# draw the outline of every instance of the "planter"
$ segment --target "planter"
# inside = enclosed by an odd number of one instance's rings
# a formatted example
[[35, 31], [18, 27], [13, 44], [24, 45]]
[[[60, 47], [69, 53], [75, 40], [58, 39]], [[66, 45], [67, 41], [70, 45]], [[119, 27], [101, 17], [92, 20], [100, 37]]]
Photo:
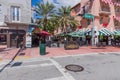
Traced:
[[68, 43], [64, 45], [64, 49], [67, 50], [79, 49], [79, 45], [75, 42], [72, 41], [71, 43], [71, 41], [69, 42]]

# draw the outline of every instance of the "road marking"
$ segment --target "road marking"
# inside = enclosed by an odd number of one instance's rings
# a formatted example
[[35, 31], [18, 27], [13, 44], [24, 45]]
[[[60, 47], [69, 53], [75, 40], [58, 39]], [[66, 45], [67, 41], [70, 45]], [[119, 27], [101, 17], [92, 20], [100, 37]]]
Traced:
[[66, 80], [63, 76], [61, 77], [52, 78], [48, 79], [43, 79], [46, 80]]
[[19, 59], [14, 61], [17, 62], [21, 62], [19, 61], [24, 62], [29, 62], [38, 61], [42, 61], [49, 60], [49, 58], [43, 57], [45, 58], [41, 57], [37, 57], [39, 58], [35, 58], [25, 59]]
[[54, 64], [50, 63], [44, 63], [39, 66], [43, 67], [52, 66]]
[[42, 63], [44, 64], [39, 64], [29, 65], [25, 65], [15, 66], [5, 68], [7, 69], [12, 69], [25, 68], [31, 68], [40, 67], [44, 67], [53, 66], [55, 64], [51, 63]]
[[76, 80], [67, 72], [66, 71], [63, 67], [62, 69], [62, 67], [59, 63], [52, 59], [49, 60], [56, 66], [56, 67], [62, 74], [65, 78], [65, 80]]

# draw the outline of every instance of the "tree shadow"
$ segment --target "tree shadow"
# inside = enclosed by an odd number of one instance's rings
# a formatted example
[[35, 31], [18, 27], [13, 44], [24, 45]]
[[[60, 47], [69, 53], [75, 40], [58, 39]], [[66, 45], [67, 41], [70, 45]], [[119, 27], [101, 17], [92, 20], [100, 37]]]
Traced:
[[0, 69], [0, 73], [1, 72], [7, 67], [10, 66], [13, 61], [14, 61], [16, 57], [21, 51], [21, 49], [19, 49], [17, 53], [15, 55], [11, 60], [12, 61], [10, 61], [4, 66], [2, 66], [4, 67]]

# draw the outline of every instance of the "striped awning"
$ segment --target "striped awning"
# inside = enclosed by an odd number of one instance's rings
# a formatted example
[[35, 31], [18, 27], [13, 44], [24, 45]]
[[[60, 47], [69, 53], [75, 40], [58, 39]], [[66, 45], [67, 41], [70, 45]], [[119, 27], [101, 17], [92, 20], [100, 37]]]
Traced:
[[120, 30], [115, 30], [114, 33], [114, 35], [120, 35]]
[[109, 35], [107, 33], [101, 30], [99, 30], [99, 35]]
[[110, 30], [109, 32], [106, 28], [102, 28], [104, 29], [99, 30], [99, 34], [102, 35], [113, 35], [114, 33], [113, 34]]
[[84, 31], [84, 34], [87, 35], [91, 35], [91, 31], [92, 30], [88, 29]]
[[84, 34], [82, 30], [79, 30], [66, 34], [72, 37], [83, 37], [84, 35]]

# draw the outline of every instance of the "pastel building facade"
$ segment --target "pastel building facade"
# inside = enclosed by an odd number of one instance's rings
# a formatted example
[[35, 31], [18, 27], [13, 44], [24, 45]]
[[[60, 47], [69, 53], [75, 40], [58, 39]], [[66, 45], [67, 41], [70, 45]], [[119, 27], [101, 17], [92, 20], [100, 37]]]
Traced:
[[17, 46], [19, 45], [16, 43], [21, 43], [16, 41], [15, 41], [17, 37], [21, 38], [23, 40], [21, 41], [25, 41], [26, 40], [22, 38], [24, 37], [25, 39], [26, 35], [26, 31], [27, 33], [29, 29], [29, 25], [31, 24], [32, 13], [31, 6], [31, 0], [0, 0], [0, 39], [1, 39], [0, 41], [6, 42], [8, 47]]
[[78, 20], [80, 24], [79, 23], [79, 28], [83, 29], [83, 31], [87, 30], [88, 29], [92, 29], [93, 25], [93, 23], [92, 19], [89, 19], [83, 18], [83, 15], [87, 13], [90, 14], [92, 14], [94, 17], [94, 25], [95, 31], [98, 30], [106, 29], [107, 30], [111, 32], [113, 32], [117, 30], [120, 30], [120, 0], [81, 0], [80, 3], [76, 4], [72, 9], [72, 11], [71, 15], [75, 16], [77, 20]]

